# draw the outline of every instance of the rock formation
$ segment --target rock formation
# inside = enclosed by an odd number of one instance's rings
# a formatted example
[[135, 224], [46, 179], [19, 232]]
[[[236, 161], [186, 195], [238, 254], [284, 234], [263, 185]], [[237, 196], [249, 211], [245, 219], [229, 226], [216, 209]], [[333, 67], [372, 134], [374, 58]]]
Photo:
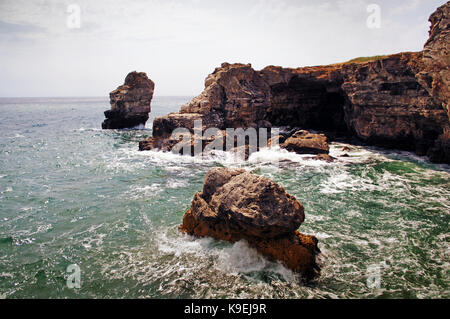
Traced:
[[149, 117], [149, 113], [151, 110], [151, 102], [154, 90], [154, 83], [147, 77], [146, 73], [134, 71], [128, 74], [125, 80], [125, 83], [110, 93], [110, 99], [111, 109], [104, 112], [106, 118], [102, 124], [102, 129], [114, 129], [133, 128], [139, 126], [144, 126]]
[[153, 144], [156, 148], [176, 127], [184, 127], [192, 130], [194, 120], [202, 120], [204, 128], [213, 127], [220, 129], [242, 127], [274, 127], [287, 126], [315, 130], [356, 137], [366, 143], [415, 152], [420, 155], [428, 155], [433, 162], [450, 163], [450, 115], [448, 111], [449, 89], [449, 23], [450, 1], [431, 15], [430, 37], [422, 52], [409, 52], [386, 56], [368, 61], [292, 69], [273, 66], [269, 66], [260, 71], [255, 71], [250, 64], [232, 64], [224, 63], [205, 79], [205, 90], [200, 95], [181, 107], [180, 112], [156, 118], [153, 127]]
[[300, 130], [296, 132], [282, 143], [280, 146], [290, 151], [293, 151], [299, 154], [329, 154], [329, 147], [327, 141], [327, 137], [322, 134], [313, 134], [304, 130]]
[[234, 242], [244, 239], [253, 247], [262, 254], [273, 260], [281, 261], [289, 268], [309, 279], [318, 274], [319, 268], [316, 263], [316, 255], [319, 251], [317, 245], [318, 241], [314, 236], [304, 235], [298, 232], [298, 228], [304, 220], [304, 208], [294, 197], [286, 192], [284, 188], [270, 180], [240, 169], [213, 168], [206, 174], [202, 192], [195, 194], [190, 209], [184, 214], [183, 223], [178, 229], [188, 234], [198, 236], [208, 236], [227, 241]]
[[440, 7], [430, 16], [429, 20], [431, 23], [428, 40], [425, 44], [423, 52], [423, 66], [425, 81], [422, 82], [424, 86], [436, 100], [439, 104], [440, 102], [447, 111], [450, 120], [450, 111], [449, 107], [450, 93], [450, 72], [449, 68], [450, 60], [450, 2], [448, 2]]
[[[220, 150], [226, 150], [228, 136], [232, 139], [232, 151], [237, 152], [242, 151], [243, 159], [247, 160], [252, 153], [260, 150], [261, 147], [272, 147], [276, 142], [280, 147], [299, 154], [312, 154], [327, 155], [329, 152], [329, 147], [327, 141], [327, 137], [323, 134], [317, 134], [304, 130], [295, 130], [272, 137], [268, 134], [262, 137], [258, 135], [255, 140], [256, 146], [246, 142], [243, 146], [237, 143], [238, 136], [236, 134], [232, 135], [228, 135], [226, 130], [219, 130], [215, 136], [203, 136], [204, 128], [201, 130], [202, 136], [191, 133], [186, 140], [179, 136], [154, 136], [146, 139], [139, 142], [139, 150], [143, 151], [156, 149], [167, 152], [169, 151], [183, 155], [197, 155], [201, 152], [207, 153], [212, 150], [207, 147], [214, 141], [219, 140], [221, 146]], [[323, 156], [317, 156], [313, 159], [321, 159], [330, 162], [331, 157]], [[195, 153], [196, 144], [199, 144], [198, 149], [199, 153]]]

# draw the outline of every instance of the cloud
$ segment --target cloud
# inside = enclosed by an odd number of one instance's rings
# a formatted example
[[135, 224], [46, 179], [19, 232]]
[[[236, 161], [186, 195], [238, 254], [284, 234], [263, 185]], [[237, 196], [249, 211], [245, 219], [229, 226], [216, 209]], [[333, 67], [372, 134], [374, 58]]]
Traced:
[[[272, 64], [290, 67], [334, 63], [361, 56], [420, 50], [427, 37], [429, 13], [444, 2], [437, 0], [412, 0], [406, 5], [404, 0], [383, 1], [379, 0], [318, 0], [313, 2], [304, 0], [234, 0], [224, 1], [202, 0], [62, 0], [1, 0], [0, 5], [0, 58], [0, 95], [96, 95], [104, 95], [123, 81], [126, 73], [132, 70], [146, 71], [156, 83], [156, 95], [194, 95], [202, 91], [204, 77], [223, 61], [250, 63], [257, 69]], [[367, 29], [367, 6], [371, 3], [378, 3], [382, 10], [382, 29]], [[74, 3], [81, 7], [81, 29], [67, 28], [67, 6]], [[20, 74], [28, 74], [25, 82]]]

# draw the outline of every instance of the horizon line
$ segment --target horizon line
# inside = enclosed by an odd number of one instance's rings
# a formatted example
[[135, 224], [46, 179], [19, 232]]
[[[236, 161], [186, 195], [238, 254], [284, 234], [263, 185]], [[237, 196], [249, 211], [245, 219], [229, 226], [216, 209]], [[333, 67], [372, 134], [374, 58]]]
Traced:
[[[28, 98], [102, 98], [109, 99], [109, 96], [92, 96], [86, 95], [88, 96], [0, 96], [0, 99], [9, 99]], [[154, 98], [163, 97], [194, 97], [197, 95], [156, 95], [152, 97]]]

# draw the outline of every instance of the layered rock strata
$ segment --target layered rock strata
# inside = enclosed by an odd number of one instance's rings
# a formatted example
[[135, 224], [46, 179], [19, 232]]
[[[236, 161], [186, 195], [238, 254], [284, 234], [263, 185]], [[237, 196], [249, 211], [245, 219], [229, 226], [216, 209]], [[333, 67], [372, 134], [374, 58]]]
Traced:
[[128, 74], [125, 79], [125, 83], [110, 93], [110, 99], [111, 109], [104, 112], [106, 118], [102, 124], [102, 129], [116, 129], [133, 128], [141, 126], [145, 126], [146, 121], [148, 120], [151, 109], [151, 101], [153, 97], [154, 85], [153, 81], [149, 79], [145, 73], [141, 72], [139, 73], [134, 71]]
[[313, 236], [300, 234], [297, 230], [305, 218], [303, 205], [291, 195], [286, 192], [284, 188], [269, 179], [238, 169], [213, 168], [206, 174], [202, 192], [195, 194], [191, 206], [184, 216], [182, 225], [178, 229], [188, 234], [202, 237], [207, 236], [231, 242], [245, 240], [260, 253], [272, 260], [280, 261], [290, 269], [301, 274], [305, 279], [310, 279], [317, 275], [320, 270], [316, 263], [316, 256], [320, 251], [317, 246], [318, 240]]

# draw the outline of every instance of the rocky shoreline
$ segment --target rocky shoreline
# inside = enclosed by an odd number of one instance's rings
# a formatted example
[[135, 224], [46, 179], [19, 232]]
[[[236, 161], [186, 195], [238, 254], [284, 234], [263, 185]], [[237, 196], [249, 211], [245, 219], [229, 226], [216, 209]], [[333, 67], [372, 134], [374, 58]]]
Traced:
[[325, 132], [333, 136], [345, 136], [354, 137], [366, 144], [411, 151], [419, 155], [426, 155], [434, 163], [450, 163], [450, 115], [448, 106], [450, 79], [448, 60], [449, 56], [450, 2], [438, 8], [430, 17], [431, 26], [430, 36], [422, 52], [407, 52], [382, 57], [366, 62], [345, 63], [325, 66], [305, 67], [295, 69], [269, 66], [260, 71], [254, 70], [250, 64], [234, 64], [224, 63], [205, 79], [205, 90], [177, 112], [155, 118], [153, 124], [153, 137], [140, 143], [140, 150], [160, 149], [166, 151], [171, 150], [169, 139], [175, 128], [186, 128], [193, 133], [194, 120], [202, 120], [203, 130], [213, 127], [222, 130], [229, 128], [269, 128], [286, 126]]
[[[176, 112], [154, 118], [152, 137], [139, 142], [139, 150], [157, 150], [195, 156], [211, 150], [212, 145], [227, 145], [227, 150], [242, 151], [245, 159], [260, 148], [277, 146], [299, 154], [312, 154], [310, 158], [330, 162], [335, 160], [329, 153], [328, 140], [338, 137], [355, 139], [366, 144], [411, 151], [429, 158], [432, 162], [450, 164], [449, 57], [450, 1], [431, 14], [430, 36], [422, 52], [408, 52], [373, 58], [366, 62], [351, 62], [325, 66], [305, 67], [295, 69], [269, 66], [259, 71], [254, 70], [250, 64], [234, 64], [224, 63], [205, 79], [205, 90]], [[319, 250], [317, 237], [302, 234], [297, 230], [305, 218], [303, 205], [279, 185], [268, 179], [238, 169], [213, 168], [206, 174], [202, 192], [196, 193], [179, 229], [188, 235], [205, 236], [232, 242], [244, 240], [269, 259], [279, 261], [306, 279], [312, 279], [321, 272], [315, 260]], [[107, 111], [103, 128], [117, 128], [130, 127], [147, 122], [154, 86], [144, 73], [131, 72], [127, 77], [124, 85], [111, 93], [111, 111]], [[187, 137], [173, 134], [181, 129]], [[244, 137], [235, 135], [238, 129]], [[261, 129], [268, 130], [261, 134]]]

